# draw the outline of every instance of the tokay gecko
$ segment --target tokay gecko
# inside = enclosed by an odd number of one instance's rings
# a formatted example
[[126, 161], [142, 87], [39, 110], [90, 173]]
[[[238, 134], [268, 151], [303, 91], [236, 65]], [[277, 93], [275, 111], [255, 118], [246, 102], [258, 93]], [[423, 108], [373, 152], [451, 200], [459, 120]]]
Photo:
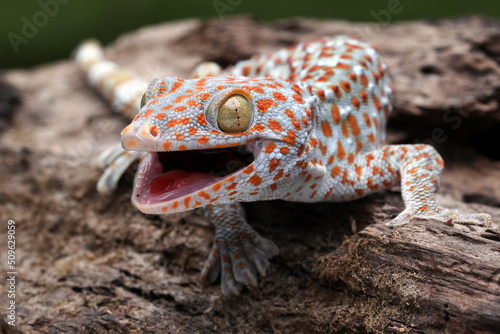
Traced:
[[76, 60], [86, 73], [90, 84], [99, 90], [115, 109], [134, 120], [122, 131], [120, 144], [102, 153], [98, 161], [106, 168], [97, 185], [99, 192], [111, 192], [115, 187], [120, 177], [134, 160], [141, 160], [135, 179], [132, 200], [139, 210], [148, 214], [167, 214], [203, 207], [207, 218], [215, 228], [213, 247], [201, 271], [201, 282], [212, 284], [220, 274], [222, 291], [224, 295], [238, 294], [244, 285], [256, 285], [258, 275], [264, 276], [269, 265], [269, 259], [278, 254], [277, 246], [257, 233], [247, 222], [241, 202], [279, 199], [300, 202], [347, 201], [400, 186], [406, 208], [387, 224], [391, 226], [406, 224], [415, 217], [448, 222], [491, 226], [491, 217], [487, 214], [466, 213], [439, 207], [435, 194], [439, 186], [443, 160], [432, 146], [420, 144], [410, 145], [384, 145], [386, 121], [393, 107], [393, 88], [385, 64], [373, 46], [345, 36], [320, 39], [242, 61], [223, 71], [216, 63], [203, 63], [194, 70], [192, 80], [169, 76], [151, 81], [149, 86], [120, 69], [115, 63], [105, 60], [102, 49], [97, 42], [89, 41], [80, 44], [75, 54]]

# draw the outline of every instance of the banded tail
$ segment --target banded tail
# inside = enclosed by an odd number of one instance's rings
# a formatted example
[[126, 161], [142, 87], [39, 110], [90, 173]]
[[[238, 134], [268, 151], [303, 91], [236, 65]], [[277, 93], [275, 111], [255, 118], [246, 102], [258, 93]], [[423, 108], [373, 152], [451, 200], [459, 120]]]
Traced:
[[87, 76], [87, 79], [91, 86], [98, 90], [101, 94], [111, 105], [113, 110], [122, 114], [129, 119], [133, 119], [140, 109], [141, 98], [147, 88], [147, 82], [138, 79], [129, 73], [123, 70], [116, 64], [105, 59], [103, 49], [99, 42], [92, 40], [88, 40], [81, 43], [75, 51], [74, 56], [76, 61]]

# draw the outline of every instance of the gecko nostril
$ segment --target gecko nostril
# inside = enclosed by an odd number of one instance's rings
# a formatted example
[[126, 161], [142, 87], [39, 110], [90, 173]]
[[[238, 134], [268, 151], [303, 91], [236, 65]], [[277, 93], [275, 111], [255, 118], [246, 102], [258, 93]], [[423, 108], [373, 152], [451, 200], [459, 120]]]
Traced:
[[156, 137], [158, 135], [159, 131], [157, 127], [151, 127], [150, 130], [150, 134], [154, 137]]

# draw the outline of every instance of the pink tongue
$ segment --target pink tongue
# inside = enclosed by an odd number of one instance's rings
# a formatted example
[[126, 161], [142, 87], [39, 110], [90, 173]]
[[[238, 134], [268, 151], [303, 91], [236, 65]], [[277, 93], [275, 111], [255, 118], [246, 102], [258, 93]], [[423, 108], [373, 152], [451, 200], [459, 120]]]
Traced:
[[148, 187], [148, 193], [156, 195], [162, 194], [173, 191], [180, 188], [186, 187], [195, 183], [201, 180], [209, 180], [213, 179], [206, 173], [194, 172], [188, 172], [180, 170], [172, 170], [167, 172], [152, 179]]

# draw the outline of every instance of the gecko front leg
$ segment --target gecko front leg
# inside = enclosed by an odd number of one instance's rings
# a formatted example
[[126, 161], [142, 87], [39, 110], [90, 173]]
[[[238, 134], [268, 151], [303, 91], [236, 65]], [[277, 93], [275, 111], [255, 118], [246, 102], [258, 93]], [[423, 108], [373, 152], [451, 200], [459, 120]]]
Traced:
[[215, 228], [215, 233], [212, 250], [204, 265], [201, 275], [201, 282], [208, 284], [212, 283], [221, 273], [221, 290], [224, 295], [238, 295], [243, 285], [257, 286], [257, 274], [264, 277], [269, 264], [269, 259], [279, 253], [278, 247], [271, 241], [260, 236], [246, 221], [244, 209], [240, 203], [209, 205], [204, 209], [207, 217]]

